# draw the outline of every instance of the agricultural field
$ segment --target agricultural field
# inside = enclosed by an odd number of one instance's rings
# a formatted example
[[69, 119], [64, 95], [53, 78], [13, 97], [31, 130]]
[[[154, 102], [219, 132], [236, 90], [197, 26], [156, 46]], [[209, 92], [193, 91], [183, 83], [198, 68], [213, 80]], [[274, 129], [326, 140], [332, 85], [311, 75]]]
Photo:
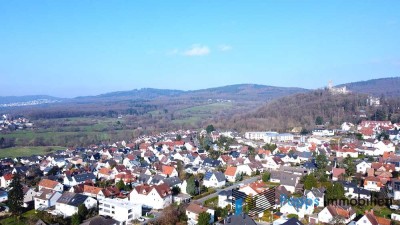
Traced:
[[0, 149], [0, 158], [4, 158], [8, 157], [12, 158], [25, 156], [38, 155], [44, 155], [53, 152], [57, 150], [65, 150], [65, 147], [55, 146], [39, 146], [35, 147], [14, 147], [2, 149]]

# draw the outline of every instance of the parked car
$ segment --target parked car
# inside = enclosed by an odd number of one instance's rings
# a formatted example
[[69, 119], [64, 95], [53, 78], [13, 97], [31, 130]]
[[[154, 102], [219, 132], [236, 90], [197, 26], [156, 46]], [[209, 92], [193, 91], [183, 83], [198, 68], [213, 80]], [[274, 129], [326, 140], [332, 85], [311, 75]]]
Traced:
[[145, 218], [141, 217], [140, 218], [139, 216], [138, 221], [143, 222], [145, 221]]
[[390, 209], [397, 210], [399, 210], [400, 208], [400, 206], [396, 205], [392, 205], [391, 204]]

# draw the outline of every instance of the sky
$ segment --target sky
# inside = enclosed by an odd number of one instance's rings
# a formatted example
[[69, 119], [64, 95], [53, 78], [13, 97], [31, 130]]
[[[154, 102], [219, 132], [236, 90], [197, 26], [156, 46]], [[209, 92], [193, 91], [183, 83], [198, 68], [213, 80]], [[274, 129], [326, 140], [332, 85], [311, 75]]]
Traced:
[[400, 76], [400, 1], [367, 1], [339, 1], [284, 0], [266, 1], [225, 1], [221, 0], [195, 1], [122, 1], [58, 0], [24, 1], [0, 1], [0, 96], [11, 96], [45, 94], [61, 97], [71, 97], [151, 87], [167, 89], [193, 90], [234, 84], [249, 83], [288, 87], [319, 88], [326, 86], [330, 79], [336, 84], [386, 77]]

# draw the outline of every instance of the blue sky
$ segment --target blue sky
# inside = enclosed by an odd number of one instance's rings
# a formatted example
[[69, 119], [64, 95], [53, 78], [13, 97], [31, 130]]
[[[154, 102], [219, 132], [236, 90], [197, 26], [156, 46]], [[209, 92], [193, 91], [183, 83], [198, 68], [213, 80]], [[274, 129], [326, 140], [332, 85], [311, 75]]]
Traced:
[[227, 1], [97, 1], [81, 0], [19, 1], [0, 1], [0, 77], [1, 81], [0, 96], [39, 94], [47, 94], [63, 97], [70, 97], [147, 87], [188, 90], [242, 83], [253, 83], [277, 86], [292, 86], [308, 88], [324, 87], [330, 79], [336, 84], [385, 77], [400, 76], [400, 1]]

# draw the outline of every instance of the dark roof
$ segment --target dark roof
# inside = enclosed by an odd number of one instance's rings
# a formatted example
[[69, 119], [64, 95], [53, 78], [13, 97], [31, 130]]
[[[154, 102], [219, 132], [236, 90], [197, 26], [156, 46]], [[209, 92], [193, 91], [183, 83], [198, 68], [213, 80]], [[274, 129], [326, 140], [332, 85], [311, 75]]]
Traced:
[[91, 218], [83, 222], [81, 225], [113, 225], [118, 223], [119, 222], [111, 218], [107, 219], [101, 216], [97, 216], [92, 218]]
[[96, 176], [92, 173], [81, 173], [83, 174], [78, 174], [74, 176], [75, 180], [78, 182], [84, 182], [84, 181], [96, 179]]
[[225, 179], [226, 179], [224, 174], [223, 173], [219, 171], [215, 172], [208, 171], [208, 173], [207, 171], [204, 177], [205, 180], [209, 180], [212, 176], [214, 174], [218, 182], [225, 181]]
[[214, 160], [210, 158], [206, 158], [205, 160], [204, 158], [203, 165], [205, 166], [214, 167], [218, 167], [221, 163], [221, 161], [219, 160]]
[[167, 178], [162, 181], [170, 187], [172, 187], [181, 183], [182, 181], [178, 178], [180, 177], [169, 177], [171, 178]]
[[71, 192], [64, 192], [61, 197], [57, 200], [57, 203], [61, 203], [77, 207], [85, 202], [85, 201], [88, 197], [88, 196], [80, 194], [76, 194]]
[[287, 222], [280, 224], [283, 225], [305, 225], [298, 220], [299, 219], [294, 218], [290, 218], [290, 219], [286, 221]]
[[252, 218], [245, 214], [240, 214], [242, 215], [235, 215], [229, 216], [226, 218], [224, 220], [222, 224], [237, 225], [245, 225], [243, 224], [250, 225], [256, 225], [256, 223]]

